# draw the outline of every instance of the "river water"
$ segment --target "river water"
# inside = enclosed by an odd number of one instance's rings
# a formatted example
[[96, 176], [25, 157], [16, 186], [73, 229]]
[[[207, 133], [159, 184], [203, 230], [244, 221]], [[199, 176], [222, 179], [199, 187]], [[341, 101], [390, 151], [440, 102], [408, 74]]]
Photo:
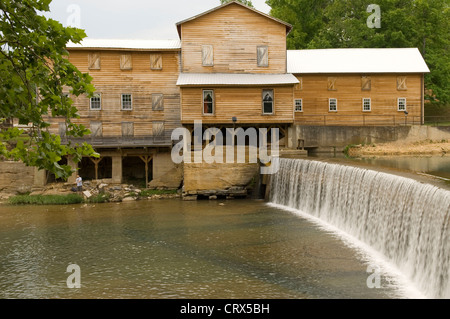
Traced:
[[[0, 206], [0, 298], [239, 298], [399, 298], [398, 291], [382, 277], [381, 285], [369, 287], [375, 273], [368, 272], [368, 265], [358, 251], [348, 246], [332, 232], [325, 231], [310, 221], [261, 201], [250, 200], [189, 202], [178, 200], [144, 201], [135, 202], [61, 206]], [[71, 273], [65, 271], [70, 264], [79, 265], [81, 288], [68, 289], [67, 280]]]

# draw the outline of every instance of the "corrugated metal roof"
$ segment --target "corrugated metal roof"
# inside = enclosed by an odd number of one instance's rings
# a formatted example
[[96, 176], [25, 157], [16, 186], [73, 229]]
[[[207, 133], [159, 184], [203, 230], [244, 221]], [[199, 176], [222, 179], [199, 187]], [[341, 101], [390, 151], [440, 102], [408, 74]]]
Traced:
[[95, 39], [85, 38], [80, 44], [76, 44], [71, 42], [68, 43], [67, 48], [72, 49], [95, 49], [114, 50], [119, 49], [146, 50], [177, 50], [181, 49], [181, 44], [180, 40], [145, 40], [123, 39]]
[[293, 74], [236, 74], [214, 73], [180, 73], [177, 83], [178, 86], [189, 86], [222, 85], [233, 86], [237, 85], [241, 86], [279, 85], [290, 85], [299, 83], [298, 79]]
[[299, 73], [380, 73], [426, 73], [430, 72], [421, 54], [417, 48], [396, 48], [380, 49], [363, 48], [359, 49], [326, 49], [304, 50], [287, 50], [287, 71], [294, 74]]

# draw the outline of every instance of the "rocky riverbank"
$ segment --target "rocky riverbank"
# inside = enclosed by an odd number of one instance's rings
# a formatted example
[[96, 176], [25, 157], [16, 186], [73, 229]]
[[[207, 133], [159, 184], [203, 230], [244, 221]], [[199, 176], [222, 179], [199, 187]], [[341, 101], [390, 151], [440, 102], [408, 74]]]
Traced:
[[347, 154], [352, 157], [374, 156], [393, 155], [418, 155], [416, 156], [425, 155], [450, 155], [450, 142], [447, 140], [436, 141], [428, 140], [423, 140], [425, 141], [411, 142], [400, 141], [389, 143], [370, 144], [360, 145], [352, 145], [347, 147]]

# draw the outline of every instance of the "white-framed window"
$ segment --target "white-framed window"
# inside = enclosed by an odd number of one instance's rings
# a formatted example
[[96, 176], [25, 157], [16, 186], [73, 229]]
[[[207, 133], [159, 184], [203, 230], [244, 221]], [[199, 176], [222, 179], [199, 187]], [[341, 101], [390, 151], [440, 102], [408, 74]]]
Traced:
[[398, 110], [399, 111], [406, 111], [406, 98], [398, 98], [397, 102]]
[[337, 99], [335, 98], [329, 98], [329, 111], [332, 112], [337, 112]]
[[303, 106], [302, 99], [295, 99], [295, 112], [303, 112]]
[[132, 95], [130, 94], [122, 94], [121, 97], [121, 109], [124, 110], [132, 110]]
[[274, 90], [272, 89], [264, 89], [262, 92], [262, 108], [263, 114], [274, 114]]
[[90, 109], [93, 110], [101, 110], [102, 103], [101, 102], [101, 94], [99, 93], [95, 93], [90, 99]]
[[215, 110], [214, 96], [214, 91], [212, 90], [203, 90], [203, 114], [206, 115], [213, 115]]
[[362, 105], [364, 113], [365, 112], [370, 112], [371, 110], [371, 98], [363, 98]]

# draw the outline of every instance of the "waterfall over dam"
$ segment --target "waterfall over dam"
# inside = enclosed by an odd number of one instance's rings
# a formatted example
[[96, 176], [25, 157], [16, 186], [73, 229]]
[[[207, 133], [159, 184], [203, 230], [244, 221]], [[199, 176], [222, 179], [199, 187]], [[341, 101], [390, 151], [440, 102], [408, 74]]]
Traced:
[[450, 192], [432, 185], [422, 183], [412, 179], [371, 170], [316, 161], [297, 159], [280, 159], [280, 170], [271, 176], [270, 193], [270, 202], [300, 211], [335, 227], [372, 248], [392, 264], [428, 298], [450, 298]]

